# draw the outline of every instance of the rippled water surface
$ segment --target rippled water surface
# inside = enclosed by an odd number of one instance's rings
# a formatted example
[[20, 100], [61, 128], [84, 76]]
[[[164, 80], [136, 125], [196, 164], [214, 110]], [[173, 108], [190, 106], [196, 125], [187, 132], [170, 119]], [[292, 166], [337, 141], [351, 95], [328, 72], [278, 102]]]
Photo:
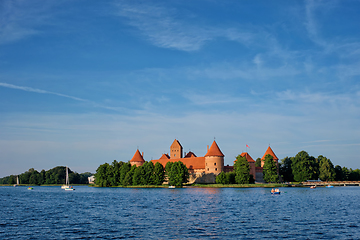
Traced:
[[162, 239], [234, 239], [261, 239], [265, 238], [314, 239], [360, 239], [360, 187], [343, 187], [310, 189], [306, 188], [281, 188], [282, 194], [272, 196], [269, 189], [259, 188], [248, 188], [244, 189], [228, 188], [217, 189], [213, 188], [153, 189], [107, 188], [76, 187], [76, 191], [65, 191], [57, 187], [34, 187], [31, 192], [25, 187], [0, 187], [0, 239], [117, 239], [121, 238]]

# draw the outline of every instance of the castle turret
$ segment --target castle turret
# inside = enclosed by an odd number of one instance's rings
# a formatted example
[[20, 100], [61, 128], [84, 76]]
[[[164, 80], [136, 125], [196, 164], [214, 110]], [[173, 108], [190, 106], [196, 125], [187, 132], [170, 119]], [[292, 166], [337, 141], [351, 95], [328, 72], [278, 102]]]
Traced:
[[205, 157], [205, 173], [211, 173], [218, 174], [222, 172], [224, 168], [224, 155], [221, 151], [217, 144], [214, 140], [210, 148], [204, 157]]
[[132, 159], [130, 161], [131, 166], [136, 165], [138, 167], [143, 165], [145, 161], [143, 158], [143, 154], [140, 154], [139, 150], [137, 150], [134, 155]]
[[256, 180], [255, 162], [251, 156], [248, 154], [250, 153], [244, 152], [240, 154], [242, 155], [240, 156], [245, 157], [249, 164], [250, 168], [250, 174], [254, 176], [252, 177]]
[[265, 162], [265, 156], [269, 154], [270, 155], [274, 158], [273, 159], [276, 163], [278, 169], [278, 173], [279, 171], [278, 158], [273, 151], [270, 146], [269, 146], [265, 153], [261, 159], [261, 167], [263, 167]]

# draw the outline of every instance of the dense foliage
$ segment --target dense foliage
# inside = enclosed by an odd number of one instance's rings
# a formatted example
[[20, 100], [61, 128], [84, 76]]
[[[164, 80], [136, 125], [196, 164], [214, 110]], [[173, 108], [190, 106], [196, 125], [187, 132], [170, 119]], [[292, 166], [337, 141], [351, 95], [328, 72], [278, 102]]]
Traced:
[[261, 158], [257, 158], [255, 162], [255, 167], [261, 167]]
[[188, 181], [189, 176], [188, 169], [185, 164], [184, 164], [180, 161], [176, 161], [178, 162], [169, 162], [167, 163], [165, 168], [166, 170], [166, 175], [168, 179], [169, 185], [176, 186], [181, 186]]
[[162, 185], [164, 181], [164, 170], [163, 166], [159, 162], [154, 165], [151, 161], [149, 162], [145, 162], [142, 166], [138, 167], [135, 165], [131, 166], [131, 163], [119, 162], [115, 160], [111, 164], [105, 163], [99, 166], [95, 174], [95, 182], [97, 186], [104, 187], [118, 186], [145, 185]]
[[286, 157], [280, 161], [280, 174], [284, 182], [314, 180], [319, 179], [323, 181], [360, 181], [360, 170], [358, 169], [354, 170], [339, 166], [340, 165], [333, 166], [331, 160], [321, 155], [316, 158], [310, 155], [305, 151], [301, 151], [294, 157]]
[[243, 157], [240, 155], [239, 154], [236, 158], [234, 166], [235, 178], [235, 182], [239, 184], [246, 184], [250, 183], [250, 167], [248, 162], [245, 157]]
[[226, 172], [221, 172], [216, 178], [216, 183], [221, 184], [235, 184], [235, 172], [230, 172], [224, 173]]
[[284, 157], [286, 158], [282, 159], [279, 165], [279, 169], [280, 175], [281, 176], [283, 181], [288, 182], [292, 182], [294, 181], [294, 177], [292, 173], [292, 168], [291, 166], [292, 162], [292, 158], [288, 157]]
[[[33, 168], [30, 169], [24, 173], [19, 175], [19, 183], [22, 184], [40, 185], [49, 184], [65, 184], [66, 172], [66, 167], [62, 166], [58, 166], [47, 171], [43, 170], [39, 172]], [[68, 167], [69, 179], [70, 184], [88, 184], [88, 179], [92, 174], [88, 172], [80, 174], [72, 171]], [[0, 179], [0, 184], [17, 184], [17, 175], [12, 175]]]
[[279, 180], [277, 169], [277, 165], [275, 161], [273, 159], [273, 155], [272, 157], [269, 153], [265, 156], [265, 160], [263, 168], [263, 178], [265, 182], [278, 182]]

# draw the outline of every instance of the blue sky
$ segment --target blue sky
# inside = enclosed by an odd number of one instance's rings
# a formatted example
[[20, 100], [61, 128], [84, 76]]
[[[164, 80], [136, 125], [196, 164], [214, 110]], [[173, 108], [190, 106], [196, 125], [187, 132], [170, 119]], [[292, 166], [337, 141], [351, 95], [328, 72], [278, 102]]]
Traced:
[[168, 153], [171, 144], [176, 137], [187, 151], [191, 150], [200, 157], [206, 154], [206, 147], [215, 139], [225, 155], [225, 164], [232, 164], [235, 156], [247, 150], [254, 159], [263, 156], [269, 144], [280, 159], [305, 150], [312, 156], [325, 155], [335, 164], [355, 169], [360, 167], [360, 24], [360, 0], [340, 1], [219, 1], [207, 0], [185, 1], [116, 1], [66, 0], [49, 1], [3, 0], [0, 6], [0, 177], [21, 173], [31, 168], [39, 170], [65, 165], [78, 172], [95, 171], [98, 166], [106, 162], [130, 160], [138, 147], [145, 155], [145, 160], [157, 159], [164, 153]]

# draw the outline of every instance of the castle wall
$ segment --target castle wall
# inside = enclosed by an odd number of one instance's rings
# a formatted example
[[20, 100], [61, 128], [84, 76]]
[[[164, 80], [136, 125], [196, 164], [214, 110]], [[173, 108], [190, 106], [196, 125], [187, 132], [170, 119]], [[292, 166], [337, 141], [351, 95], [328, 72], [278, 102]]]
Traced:
[[193, 173], [189, 174], [189, 179], [188, 183], [193, 184], [193, 183], [204, 184], [212, 184], [216, 183], [216, 178], [217, 174], [211, 173], [203, 173], [197, 172], [199, 173]]
[[255, 166], [255, 162], [249, 162], [250, 169], [250, 173], [254, 178], [256, 181], [256, 175]]
[[136, 165], [138, 167], [143, 165], [143, 162], [139, 162], [135, 161], [137, 162], [133, 161], [132, 162], [130, 161], [131, 166]]

